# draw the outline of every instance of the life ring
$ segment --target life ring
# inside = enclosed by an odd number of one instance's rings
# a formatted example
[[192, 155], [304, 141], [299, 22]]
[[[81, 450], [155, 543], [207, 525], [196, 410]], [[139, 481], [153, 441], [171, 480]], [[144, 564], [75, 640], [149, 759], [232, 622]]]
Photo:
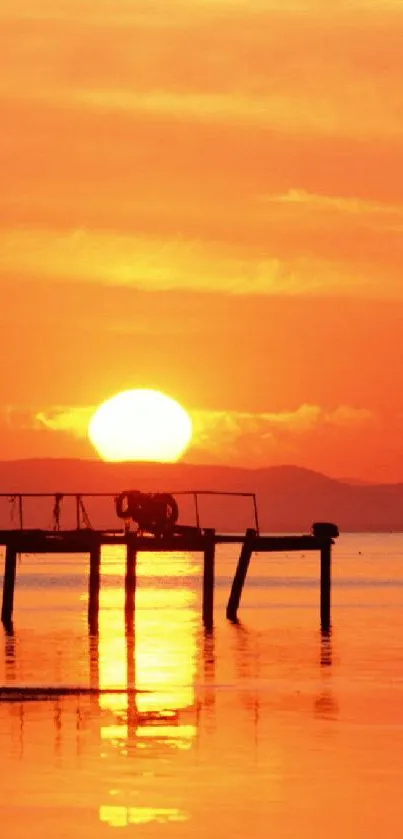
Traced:
[[140, 491], [125, 491], [118, 495], [115, 499], [115, 505], [116, 513], [119, 518], [126, 519], [131, 517], [132, 496], [137, 496], [141, 495]]
[[165, 506], [165, 510], [166, 520], [167, 524], [171, 527], [176, 524], [179, 516], [179, 510], [178, 505], [175, 499], [172, 494], [166, 493], [161, 493], [156, 495], [160, 504]]
[[179, 513], [178, 505], [174, 497], [168, 493], [143, 493], [136, 490], [121, 492], [115, 499], [115, 505], [116, 513], [118, 517], [126, 520], [131, 519], [138, 525], [140, 530], [161, 534], [172, 530], [178, 519]]

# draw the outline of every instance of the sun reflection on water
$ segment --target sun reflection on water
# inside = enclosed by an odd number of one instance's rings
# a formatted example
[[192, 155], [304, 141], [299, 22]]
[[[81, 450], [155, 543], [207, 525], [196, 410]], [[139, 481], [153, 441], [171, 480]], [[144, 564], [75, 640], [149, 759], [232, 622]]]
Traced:
[[[98, 648], [98, 676], [100, 689], [123, 688], [125, 692], [121, 694], [102, 693], [99, 697], [99, 706], [106, 718], [100, 729], [100, 738], [105, 747], [110, 747], [125, 755], [129, 749], [148, 751], [154, 743], [160, 749], [188, 751], [196, 735], [195, 714], [195, 696], [197, 611], [196, 590], [188, 585], [197, 568], [193, 556], [186, 553], [168, 556], [163, 554], [139, 554], [137, 561], [137, 588], [135, 598], [135, 621], [130, 623], [125, 615], [125, 595], [124, 591], [125, 553], [114, 549], [112, 553], [105, 552], [100, 603]], [[115, 796], [114, 805], [103, 804], [98, 811], [101, 821], [116, 826], [186, 820], [186, 815], [176, 807], [132, 807], [126, 801], [116, 802], [116, 791], [110, 789], [109, 796]]]
[[124, 807], [118, 806], [102, 806], [100, 809], [100, 819], [112, 827], [125, 827], [132, 824], [147, 824], [153, 822], [161, 823], [172, 822], [186, 822], [188, 818], [186, 814], [177, 809], [169, 808]]

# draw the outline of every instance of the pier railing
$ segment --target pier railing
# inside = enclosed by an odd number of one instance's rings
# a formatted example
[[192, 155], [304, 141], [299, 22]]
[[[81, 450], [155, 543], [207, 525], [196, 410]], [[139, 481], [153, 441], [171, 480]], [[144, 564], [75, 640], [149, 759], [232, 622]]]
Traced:
[[[111, 501], [110, 510], [113, 511], [113, 503], [120, 493], [100, 492], [86, 492], [82, 493], [68, 492], [59, 492], [55, 493], [45, 492], [18, 492], [14, 493], [0, 493], [0, 499], [4, 499], [9, 504], [8, 517], [13, 529], [25, 530], [27, 518], [26, 511], [29, 500], [49, 499], [51, 508], [47, 510], [51, 525], [49, 529], [58, 530], [62, 529], [63, 518], [63, 503], [65, 499], [73, 503], [75, 527], [77, 530], [86, 529], [94, 529], [91, 522], [91, 514], [88, 508], [88, 501], [105, 499]], [[208, 497], [227, 497], [248, 499], [251, 503], [254, 529], [259, 533], [259, 519], [256, 493], [246, 492], [211, 490], [180, 490], [169, 493], [175, 497], [188, 497], [193, 503], [193, 523], [198, 530], [203, 527], [201, 514], [200, 499]]]

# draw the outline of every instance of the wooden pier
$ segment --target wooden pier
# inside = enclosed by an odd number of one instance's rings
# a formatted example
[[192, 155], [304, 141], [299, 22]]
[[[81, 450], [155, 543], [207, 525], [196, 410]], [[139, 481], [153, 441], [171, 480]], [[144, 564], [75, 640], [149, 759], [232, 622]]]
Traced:
[[[139, 552], [174, 552], [183, 551], [203, 554], [203, 567], [202, 618], [205, 628], [209, 631], [213, 629], [214, 611], [215, 564], [216, 546], [222, 544], [240, 544], [240, 553], [228, 601], [226, 613], [228, 619], [233, 622], [238, 621], [238, 611], [252, 553], [280, 552], [285, 553], [315, 551], [320, 554], [320, 623], [323, 631], [329, 631], [331, 623], [331, 548], [338, 533], [337, 525], [329, 523], [313, 523], [310, 534], [273, 536], [260, 534], [257, 527], [248, 529], [244, 534], [217, 533], [213, 528], [201, 529], [198, 511], [196, 527], [182, 527], [178, 531], [157, 537], [151, 534], [144, 534], [126, 529], [112, 529], [104, 530], [92, 528], [87, 520], [84, 528], [78, 515], [76, 529], [61, 529], [57, 504], [62, 496], [58, 493], [53, 495], [57, 526], [52, 530], [23, 528], [22, 494], [8, 496], [18, 499], [19, 526], [11, 529], [0, 530], [0, 546], [5, 547], [5, 560], [1, 620], [7, 631], [13, 628], [14, 595], [17, 573], [17, 555], [22, 554], [53, 554], [60, 553], [89, 555], [88, 594], [88, 626], [91, 634], [96, 634], [98, 630], [101, 554], [102, 547], [106, 545], [122, 545], [126, 547], [125, 608], [127, 625], [134, 624], [137, 556]], [[83, 496], [74, 494], [81, 505]], [[38, 498], [45, 494], [29, 494]]]

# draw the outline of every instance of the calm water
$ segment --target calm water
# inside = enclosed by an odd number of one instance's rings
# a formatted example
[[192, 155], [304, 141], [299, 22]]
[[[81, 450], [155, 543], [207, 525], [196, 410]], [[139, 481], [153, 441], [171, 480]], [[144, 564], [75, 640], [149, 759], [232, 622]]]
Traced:
[[[0, 774], [1, 834], [10, 839], [42, 835], [58, 837], [99, 837], [118, 831], [143, 837], [323, 837], [374, 837], [399, 834], [403, 753], [403, 535], [366, 535], [342, 536], [334, 552], [333, 629], [331, 638], [320, 638], [318, 610], [318, 556], [255, 555], [240, 612], [242, 625], [235, 627], [225, 621], [225, 604], [236, 556], [233, 546], [220, 548], [217, 559], [216, 626], [212, 637], [205, 636], [200, 625], [200, 558], [189, 554], [140, 556], [135, 639], [125, 636], [122, 582], [124, 555], [120, 549], [104, 550], [99, 639], [88, 639], [86, 620], [86, 557], [23, 557], [18, 568], [14, 637], [1, 636], [0, 684], [17, 687], [100, 686], [102, 694], [33, 699], [29, 691], [14, 701], [0, 701]], [[128, 684], [139, 692], [107, 693], [108, 688], [126, 688]]]

